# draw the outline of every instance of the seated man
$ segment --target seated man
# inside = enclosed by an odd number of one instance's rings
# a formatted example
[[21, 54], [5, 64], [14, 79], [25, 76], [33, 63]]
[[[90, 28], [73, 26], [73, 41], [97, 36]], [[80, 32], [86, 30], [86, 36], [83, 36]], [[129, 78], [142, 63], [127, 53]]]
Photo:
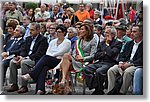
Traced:
[[18, 72], [17, 74], [17, 69], [21, 67], [22, 74], [25, 74], [29, 72], [32, 67], [33, 69], [33, 67], [38, 60], [44, 55], [45, 55], [48, 45], [47, 40], [44, 36], [40, 34], [40, 25], [37, 23], [32, 23], [30, 28], [30, 32], [31, 36], [27, 37], [25, 42], [23, 46], [22, 45], [22, 50], [19, 56], [16, 57], [10, 61], [10, 66], [9, 64], [10, 72], [10, 83], [12, 83], [12, 86], [6, 91], [11, 92], [12, 92], [19, 90], [18, 91], [18, 93], [23, 93], [28, 91], [27, 85], [27, 81], [23, 80], [22, 79], [21, 85], [22, 85], [20, 89], [18, 90], [18, 83], [17, 85], [18, 80], [17, 76]]
[[[96, 88], [95, 89], [95, 91], [91, 94], [96, 95], [104, 94], [103, 90], [103, 86], [105, 74], [106, 74], [108, 69], [116, 63], [117, 63], [116, 59], [121, 49], [122, 43], [115, 39], [116, 31], [117, 30], [113, 27], [108, 27], [110, 28], [106, 28], [104, 34], [105, 36], [105, 40], [99, 43], [98, 48], [97, 46], [97, 51], [94, 57], [95, 63], [89, 65], [84, 68], [83, 67], [83, 72], [85, 76], [86, 83], [89, 88], [90, 89]], [[97, 60], [99, 61], [96, 61]]]
[[[127, 42], [123, 51], [120, 55], [118, 61], [119, 59], [119, 65], [115, 65], [109, 69], [107, 73], [108, 79], [108, 94], [126, 94], [131, 83], [133, 76], [134, 72], [138, 66], [143, 66], [143, 40], [142, 42], [143, 36], [143, 30], [142, 26], [138, 25], [134, 25], [136, 26], [133, 26], [132, 31], [132, 35], [134, 36], [134, 40]], [[111, 93], [111, 91], [115, 86], [115, 80], [118, 74], [120, 74], [122, 76], [123, 80], [123, 82], [119, 93]]]
[[23, 45], [24, 41], [23, 37], [21, 36], [23, 36], [25, 32], [25, 28], [19, 25], [17, 25], [16, 29], [14, 31], [14, 39], [10, 40], [5, 44], [7, 45], [3, 48], [3, 52], [1, 54], [3, 58], [2, 60], [3, 68], [3, 77], [4, 75], [3, 80], [3, 82], [6, 76], [6, 73], [7, 69], [9, 66], [10, 61], [16, 54], [20, 54], [21, 50], [21, 46]]

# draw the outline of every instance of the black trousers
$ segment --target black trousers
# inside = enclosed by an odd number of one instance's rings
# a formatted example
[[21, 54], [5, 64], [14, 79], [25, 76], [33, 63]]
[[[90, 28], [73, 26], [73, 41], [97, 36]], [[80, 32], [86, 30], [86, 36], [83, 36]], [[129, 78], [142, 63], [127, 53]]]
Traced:
[[85, 77], [86, 82], [86, 86], [87, 85], [89, 89], [93, 89], [94, 88], [98, 91], [103, 91], [104, 88], [103, 85], [105, 77], [106, 77], [107, 71], [110, 67], [114, 65], [114, 63], [102, 62], [97, 62], [93, 64], [91, 64], [89, 65], [84, 68], [83, 69], [83, 73]]
[[39, 90], [43, 90], [41, 91], [45, 92], [45, 81], [47, 73], [48, 70], [51, 69], [55, 68], [60, 62], [61, 60], [54, 57], [48, 55], [44, 55], [36, 64], [34, 68], [29, 74], [33, 79], [35, 82], [36, 80], [36, 91]]

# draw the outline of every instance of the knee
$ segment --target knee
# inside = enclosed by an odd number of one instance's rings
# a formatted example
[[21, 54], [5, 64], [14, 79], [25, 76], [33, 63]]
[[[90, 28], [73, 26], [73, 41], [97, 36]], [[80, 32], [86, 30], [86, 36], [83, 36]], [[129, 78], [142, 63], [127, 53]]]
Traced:
[[26, 64], [26, 61], [22, 60], [20, 63], [21, 67], [22, 66]]
[[67, 60], [71, 60], [71, 58], [70, 54], [64, 54], [63, 59]]
[[83, 73], [87, 74], [91, 72], [90, 71], [88, 67], [84, 67], [86, 68], [83, 68]]
[[132, 74], [131, 70], [126, 69], [124, 72], [123, 76], [127, 76], [132, 75]]
[[12, 68], [10, 67], [15, 65], [15, 64], [12, 59], [9, 64], [10, 68]]
[[114, 66], [108, 69], [107, 73], [108, 75], [111, 74], [117, 74], [118, 70], [118, 65], [114, 65]]

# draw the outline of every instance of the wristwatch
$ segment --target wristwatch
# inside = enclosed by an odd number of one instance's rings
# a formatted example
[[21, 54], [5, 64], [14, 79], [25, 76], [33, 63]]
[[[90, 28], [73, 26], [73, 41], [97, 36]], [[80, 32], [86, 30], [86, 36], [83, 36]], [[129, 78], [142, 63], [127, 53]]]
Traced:
[[134, 66], [134, 63], [128, 62], [131, 66]]

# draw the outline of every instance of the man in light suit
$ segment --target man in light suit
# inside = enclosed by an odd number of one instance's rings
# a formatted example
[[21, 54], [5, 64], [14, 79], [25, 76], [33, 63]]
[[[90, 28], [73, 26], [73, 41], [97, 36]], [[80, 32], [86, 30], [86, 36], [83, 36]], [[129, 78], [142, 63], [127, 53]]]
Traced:
[[89, 65], [84, 68], [83, 67], [83, 72], [85, 77], [86, 83], [89, 88], [90, 89], [96, 88], [95, 89], [95, 91], [91, 94], [94, 95], [100, 95], [104, 94], [103, 90], [104, 88], [103, 86], [105, 75], [106, 74], [108, 69], [116, 63], [117, 63], [116, 59], [121, 49], [122, 43], [115, 39], [116, 31], [117, 30], [113, 27], [109, 27], [107, 28], [106, 28], [104, 33], [105, 37], [105, 40], [99, 43], [98, 48], [97, 46], [97, 51], [94, 57], [95, 63]]
[[17, 69], [21, 67], [22, 75], [26, 74], [27, 73], [32, 69], [30, 68], [33, 68], [36, 62], [45, 54], [48, 47], [47, 39], [42, 35], [40, 33], [40, 25], [37, 23], [32, 23], [30, 28], [30, 32], [31, 36], [27, 37], [25, 42], [23, 46], [22, 45], [22, 50], [20, 54], [20, 56], [15, 57], [12, 61], [11, 59], [10, 66], [10, 83], [12, 83], [12, 86], [6, 91], [11, 92], [17, 91], [19, 93], [24, 93], [28, 91], [27, 85], [27, 81], [23, 80], [22, 79], [21, 85], [22, 85], [20, 89], [18, 91], [18, 87], [17, 80], [18, 82], [17, 73]]
[[[126, 94], [130, 85], [131, 85], [133, 75], [135, 70], [140, 66], [140, 67], [143, 66], [143, 26], [139, 25], [134, 25], [136, 26], [133, 26], [132, 30], [132, 34], [134, 38], [134, 40], [127, 42], [123, 51], [120, 55], [119, 58], [119, 65], [115, 65], [109, 69], [107, 73], [108, 79], [108, 93], [106, 94]], [[112, 91], [115, 86], [115, 81], [116, 77], [119, 73], [121, 75], [123, 80], [121, 88], [119, 93], [112, 93]]]

